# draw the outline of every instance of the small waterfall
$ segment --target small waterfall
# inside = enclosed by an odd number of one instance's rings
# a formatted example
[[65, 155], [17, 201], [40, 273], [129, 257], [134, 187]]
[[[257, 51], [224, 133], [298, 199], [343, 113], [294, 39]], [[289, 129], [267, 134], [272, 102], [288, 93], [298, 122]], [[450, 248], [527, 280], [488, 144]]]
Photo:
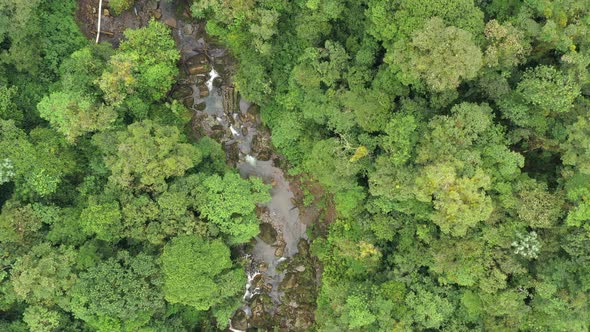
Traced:
[[248, 271], [247, 274], [247, 280], [246, 289], [245, 293], [243, 297], [243, 300], [247, 301], [251, 299], [254, 295], [260, 294], [261, 289], [257, 287], [253, 289], [252, 288], [252, 283], [257, 276], [261, 275], [260, 271], [255, 270], [253, 271]]
[[232, 134], [234, 137], [239, 136], [240, 136], [238, 131], [232, 126], [234, 125], [230, 125], [230, 130]]
[[245, 161], [253, 167], [257, 167], [256, 166], [257, 159], [254, 157], [248, 154], [245, 158]]
[[206, 83], [206, 85], [209, 91], [212, 91], [213, 87], [213, 82], [215, 78], [219, 77], [219, 75], [215, 69], [213, 67], [209, 73], [210, 78], [209, 79]]

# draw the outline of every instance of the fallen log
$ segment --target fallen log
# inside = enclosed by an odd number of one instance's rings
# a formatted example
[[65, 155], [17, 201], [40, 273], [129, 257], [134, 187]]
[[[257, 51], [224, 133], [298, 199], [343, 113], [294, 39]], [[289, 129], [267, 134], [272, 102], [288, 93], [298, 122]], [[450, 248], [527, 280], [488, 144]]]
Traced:
[[[110, 31], [106, 31], [102, 30], [104, 31], [100, 31], [100, 34], [104, 34], [109, 36], [113, 36], [114, 34], [115, 33]], [[92, 33], [97, 33], [97, 31], [96, 30], [92, 30]]]

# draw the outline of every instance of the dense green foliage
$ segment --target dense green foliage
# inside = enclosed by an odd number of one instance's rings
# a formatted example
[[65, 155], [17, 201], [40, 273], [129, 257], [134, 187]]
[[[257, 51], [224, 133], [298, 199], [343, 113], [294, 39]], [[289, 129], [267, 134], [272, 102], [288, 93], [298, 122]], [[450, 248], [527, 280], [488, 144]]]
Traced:
[[[320, 197], [308, 199], [324, 211], [312, 228], [312, 252], [323, 264], [315, 331], [588, 331], [590, 327], [590, 42], [590, 5], [585, 0], [250, 0], [246, 1], [194, 0], [190, 8], [195, 19], [205, 19], [207, 31], [229, 47], [239, 64], [234, 80], [241, 95], [260, 105], [263, 122], [271, 129], [273, 145], [288, 159], [291, 173], [301, 175]], [[74, 21], [75, 0], [0, 0], [0, 331], [181, 331], [225, 329], [232, 312], [239, 306], [246, 277], [232, 250], [259, 233], [255, 205], [269, 200], [269, 187], [257, 179], [244, 179], [225, 165], [225, 154], [218, 143], [207, 137], [193, 143], [185, 133], [189, 113], [180, 103], [167, 99], [178, 73], [179, 54], [167, 26], [154, 20], [142, 29], [128, 30], [119, 48], [87, 42]], [[110, 0], [114, 15], [132, 7], [134, 0]]]
[[125, 39], [115, 51], [109, 44], [93, 45], [84, 38], [73, 20], [74, 1], [37, 1], [3, 0], [0, 4], [0, 229], [0, 331], [160, 331], [207, 330], [226, 327], [230, 315], [239, 305], [245, 279], [243, 268], [230, 253], [230, 247], [247, 242], [258, 233], [258, 222], [254, 212], [256, 204], [269, 200], [268, 187], [259, 180], [245, 180], [225, 166], [225, 154], [218, 143], [208, 138], [191, 143], [185, 133], [189, 112], [167, 96], [178, 74], [177, 63], [180, 56], [167, 26], [155, 21], [141, 29], [125, 31]]
[[207, 31], [226, 43], [241, 63], [235, 79], [241, 93], [261, 106], [262, 117], [272, 131], [273, 143], [289, 159], [293, 171], [318, 181], [331, 196], [323, 199], [336, 205], [337, 217], [328, 226], [327, 234], [319, 234], [312, 247], [324, 266], [316, 316], [318, 331], [405, 331], [428, 330], [463, 331], [587, 331], [590, 327], [588, 251], [590, 211], [590, 121], [589, 117], [590, 7], [587, 1], [364, 0], [232, 1], [192, 1], [193, 16], [207, 19]]

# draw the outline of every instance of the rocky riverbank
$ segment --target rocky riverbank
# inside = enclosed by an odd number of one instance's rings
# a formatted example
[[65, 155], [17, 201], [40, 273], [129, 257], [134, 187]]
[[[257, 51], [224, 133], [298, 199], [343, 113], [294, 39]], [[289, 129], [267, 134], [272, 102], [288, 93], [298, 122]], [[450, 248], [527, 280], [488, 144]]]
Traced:
[[[205, 34], [204, 23], [193, 21], [188, 14], [188, 7], [185, 1], [169, 2], [150, 0], [138, 0], [132, 9], [115, 17], [110, 15], [107, 1], [103, 15], [103, 30], [109, 33], [102, 34], [102, 40], [117, 46], [126, 28], [136, 28], [146, 25], [151, 18], [161, 20], [170, 27], [181, 54], [179, 65], [181, 73], [170, 97], [182, 102], [193, 114], [191, 125], [191, 134], [195, 140], [205, 135], [213, 138], [222, 144], [226, 153], [227, 163], [238, 170], [243, 177], [255, 176], [272, 185], [270, 202], [259, 207], [258, 212], [261, 221], [260, 234], [248, 245], [236, 251], [246, 263], [245, 269], [248, 279], [241, 308], [234, 315], [229, 329], [233, 331], [244, 331], [252, 328], [267, 329], [278, 328], [282, 331], [305, 331], [313, 324], [319, 273], [318, 263], [310, 253], [306, 228], [317, 216], [314, 210], [297, 203], [294, 192], [301, 192], [300, 188], [295, 188], [279, 165], [285, 165], [284, 160], [272, 149], [270, 133], [261, 123], [257, 106], [243, 100], [230, 81], [236, 65], [228, 51]], [[91, 22], [95, 22], [98, 14], [91, 1], [81, 0], [78, 15], [82, 27], [89, 37], [96, 33]]]

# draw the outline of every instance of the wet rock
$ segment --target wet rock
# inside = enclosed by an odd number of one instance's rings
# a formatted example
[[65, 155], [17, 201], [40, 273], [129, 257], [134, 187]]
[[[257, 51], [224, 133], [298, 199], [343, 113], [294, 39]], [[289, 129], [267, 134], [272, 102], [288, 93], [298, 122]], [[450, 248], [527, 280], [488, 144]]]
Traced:
[[210, 93], [206, 86], [200, 86], [199, 89], [199, 96], [202, 98], [209, 96], [209, 92]]
[[223, 81], [221, 77], [216, 77], [213, 81], [213, 86], [219, 88], [223, 85]]
[[172, 28], [177, 28], [177, 22], [175, 18], [169, 17], [171, 18], [167, 18], [162, 22]]
[[263, 161], [267, 161], [271, 159], [272, 155], [272, 150], [271, 146], [270, 137], [261, 133], [257, 133], [253, 138], [252, 143], [252, 152], [255, 157], [259, 160]]
[[198, 63], [190, 64], [192, 63], [187, 63], [187, 71], [188, 71], [190, 75], [205, 74], [209, 72], [210, 70], [208, 64], [202, 64]]
[[206, 81], [206, 74], [197, 74], [195, 78], [195, 84], [200, 85], [200, 84], [204, 84]]
[[247, 136], [248, 134], [248, 127], [244, 126], [243, 128], [242, 126], [242, 135]]
[[194, 102], [194, 99], [191, 97], [187, 97], [183, 99], [182, 98], [182, 102], [185, 107], [189, 109], [193, 106]]
[[252, 283], [254, 289], [258, 288], [262, 288], [264, 285], [263, 277], [262, 274], [258, 274], [253, 278]]
[[269, 293], [272, 292], [273, 286], [272, 284], [268, 283], [264, 285], [263, 286], [263, 290], [265, 293]]
[[293, 329], [299, 331], [305, 331], [309, 330], [309, 329], [313, 323], [314, 319], [312, 315], [308, 312], [303, 310], [299, 310], [297, 315], [296, 316], [295, 321], [293, 324]]
[[208, 50], [209, 55], [216, 58], [224, 56], [226, 53], [226, 48], [212, 47]]
[[306, 269], [304, 265], [298, 265], [300, 266], [295, 267], [295, 271], [300, 272], [304, 272]]
[[258, 265], [258, 270], [261, 272], [259, 273], [264, 273], [268, 271], [268, 263], [264, 262], [263, 262]]
[[154, 18], [158, 20], [161, 19], [162, 15], [161, 11], [160, 9], [156, 9], [152, 11], [151, 14]]
[[298, 253], [302, 256], [308, 256], [309, 254], [309, 244], [306, 240], [302, 239], [298, 242], [297, 249], [298, 247]]
[[275, 256], [278, 257], [282, 257], [284, 253], [284, 246], [280, 246], [276, 248], [275, 252]]
[[191, 87], [187, 85], [179, 85], [175, 90], [172, 95], [172, 97], [176, 99], [180, 99], [184, 98], [188, 96], [191, 96], [193, 92]]
[[182, 29], [182, 33], [185, 35], [191, 35], [194, 31], [194, 29], [192, 25], [190, 24], [185, 24]]
[[248, 327], [248, 319], [246, 314], [243, 310], [239, 309], [232, 318], [231, 320], [231, 324], [234, 329], [245, 331]]
[[293, 273], [287, 273], [287, 274], [284, 279], [281, 283], [281, 288], [288, 290], [295, 288], [297, 285], [297, 276]]
[[254, 115], [250, 113], [240, 113], [240, 120], [243, 122], [255, 123], [256, 121], [256, 119]]
[[276, 231], [271, 224], [267, 223], [261, 223], [259, 227], [260, 228], [260, 232], [259, 237], [262, 241], [270, 245], [271, 245], [276, 242], [277, 233]]
[[271, 299], [265, 299], [269, 297], [265, 295], [261, 295], [255, 297], [251, 305], [251, 309], [252, 315], [250, 319], [250, 324], [254, 327], [262, 327], [266, 325], [270, 319], [269, 314], [266, 310], [265, 301]]
[[206, 106], [206, 103], [204, 102], [202, 102], [194, 105], [194, 109], [198, 111], [202, 111], [205, 110]]
[[146, 8], [151, 9], [149, 10], [154, 10], [158, 9], [159, 5], [158, 2], [160, 1], [156, 0], [149, 0], [148, 2], [147, 0]]
[[227, 161], [232, 165], [236, 165], [239, 160], [239, 147], [237, 142], [235, 142], [228, 145], [226, 145], [226, 155]]
[[201, 53], [193, 56], [187, 59], [186, 62], [187, 66], [202, 64], [206, 64], [208, 63], [208, 59], [206, 55]]
[[[218, 140], [222, 138], [225, 133], [225, 128], [221, 125], [214, 119], [206, 114], [200, 113], [193, 118], [192, 126], [197, 129], [205, 135]], [[206, 103], [201, 103], [194, 108], [200, 108]]]

